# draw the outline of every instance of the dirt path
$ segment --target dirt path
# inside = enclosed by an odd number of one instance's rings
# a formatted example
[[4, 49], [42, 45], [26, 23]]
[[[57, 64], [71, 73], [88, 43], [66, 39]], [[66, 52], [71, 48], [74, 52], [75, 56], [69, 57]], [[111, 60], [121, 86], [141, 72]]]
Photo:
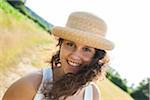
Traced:
[[10, 67], [6, 70], [5, 69], [2, 73], [0, 70], [0, 100], [1, 100], [3, 95], [4, 95], [4, 93], [9, 86], [15, 81], [22, 77], [22, 76], [27, 75], [27, 74], [40, 69], [43, 65], [44, 66], [48, 64], [44, 62], [49, 58], [52, 53], [52, 50], [48, 47], [50, 46], [46, 46], [36, 45], [36, 46], [29, 49], [28, 49], [26, 54], [22, 55], [19, 58], [20, 61], [16, 66]]

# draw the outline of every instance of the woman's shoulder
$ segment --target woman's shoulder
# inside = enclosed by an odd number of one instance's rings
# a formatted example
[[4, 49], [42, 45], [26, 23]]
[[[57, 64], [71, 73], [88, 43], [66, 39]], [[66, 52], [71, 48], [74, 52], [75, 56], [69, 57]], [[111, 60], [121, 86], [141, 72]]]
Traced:
[[19, 80], [22, 85], [31, 87], [31, 88], [35, 90], [33, 91], [37, 91], [38, 88], [41, 83], [42, 79], [42, 71], [40, 70], [35, 72], [34, 72], [27, 75]]
[[39, 85], [40, 85], [42, 78], [42, 72], [40, 71], [36, 71], [38, 72], [34, 72], [28, 75], [23, 77], [12, 84], [5, 93], [3, 99], [4, 100], [11, 100], [9, 99], [14, 100], [25, 100], [29, 99], [29, 100], [33, 98], [36, 93], [37, 90]]

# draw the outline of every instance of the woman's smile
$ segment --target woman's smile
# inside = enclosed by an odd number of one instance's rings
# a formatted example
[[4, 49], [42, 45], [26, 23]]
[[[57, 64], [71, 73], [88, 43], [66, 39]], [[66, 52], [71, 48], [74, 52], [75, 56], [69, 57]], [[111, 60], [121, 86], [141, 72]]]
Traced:
[[79, 67], [81, 64], [73, 61], [67, 60], [67, 63], [73, 67]]
[[72, 72], [70, 73], [75, 73], [81, 68], [81, 64], [70, 60], [66, 60], [66, 64], [67, 63], [65, 67], [64, 68], [65, 72], [69, 73]]

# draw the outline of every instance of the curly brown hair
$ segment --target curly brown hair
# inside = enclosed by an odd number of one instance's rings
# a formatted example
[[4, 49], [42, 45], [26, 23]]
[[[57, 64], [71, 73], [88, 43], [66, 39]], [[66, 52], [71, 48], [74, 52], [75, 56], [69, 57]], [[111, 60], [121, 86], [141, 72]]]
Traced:
[[[48, 84], [45, 86], [46, 90], [45, 95], [47, 96], [48, 100], [57, 100], [61, 97], [63, 97], [64, 100], [69, 96], [73, 95], [79, 90], [86, 86], [89, 83], [95, 79], [98, 79], [99, 75], [101, 77], [105, 76], [105, 70], [107, 66], [106, 66], [108, 62], [108, 57], [106, 55], [106, 51], [98, 49], [96, 49], [96, 52], [93, 58], [91, 63], [90, 64], [85, 66], [80, 70], [76, 73], [68, 73], [63, 76], [57, 80], [53, 82]], [[60, 55], [60, 51], [58, 50], [52, 57], [51, 61], [52, 69], [60, 64], [60, 60], [59, 55]], [[63, 39], [59, 39], [57, 46], [61, 46]], [[48, 85], [52, 85], [52, 87], [48, 86]], [[49, 89], [46, 88], [50, 87]]]

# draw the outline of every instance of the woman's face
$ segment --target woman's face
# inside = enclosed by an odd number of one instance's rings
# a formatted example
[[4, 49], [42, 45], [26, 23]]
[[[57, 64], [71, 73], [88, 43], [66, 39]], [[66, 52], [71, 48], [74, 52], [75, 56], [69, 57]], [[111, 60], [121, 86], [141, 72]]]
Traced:
[[60, 57], [61, 65], [65, 74], [68, 73], [75, 73], [85, 66], [85, 65], [90, 64], [96, 51], [95, 50], [94, 48], [84, 45], [77, 43], [67, 40], [63, 40], [62, 43], [61, 47], [60, 48]]

